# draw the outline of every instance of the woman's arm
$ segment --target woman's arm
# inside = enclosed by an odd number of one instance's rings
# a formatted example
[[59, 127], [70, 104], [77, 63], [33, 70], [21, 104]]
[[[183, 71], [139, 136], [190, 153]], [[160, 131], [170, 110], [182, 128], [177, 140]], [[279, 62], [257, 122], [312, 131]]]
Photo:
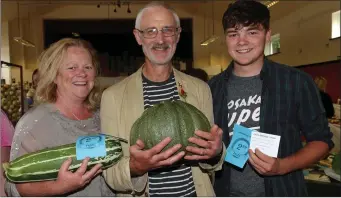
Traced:
[[16, 184], [17, 191], [19, 192], [21, 196], [28, 196], [32, 197], [43, 196], [55, 196], [68, 194], [76, 191], [80, 189], [89, 184], [92, 179], [102, 172], [101, 168], [102, 164], [98, 164], [88, 171], [86, 171], [89, 158], [84, 159], [82, 165], [78, 168], [76, 172], [73, 173], [67, 170], [72, 163], [71, 158], [63, 162], [63, 163], [59, 171], [57, 180], [53, 181], [49, 181], [37, 182], [26, 183]]
[[[1, 147], [1, 163], [7, 162], [9, 161], [10, 151], [10, 147], [8, 146], [4, 146], [6, 147]], [[0, 167], [0, 174], [1, 172], [0, 181], [0, 197], [4, 197], [7, 196], [4, 189], [5, 178], [3, 174], [3, 170], [1, 165]]]
[[[14, 132], [14, 128], [12, 124], [3, 110], [1, 108], [0, 117], [0, 121], [1, 125], [0, 129], [1, 137], [1, 163], [8, 162], [10, 159], [10, 153], [12, 140]], [[1, 164], [0, 167], [0, 175], [1, 173], [0, 180], [0, 197], [7, 196], [4, 189], [5, 182], [5, 178], [3, 174], [3, 169]]]

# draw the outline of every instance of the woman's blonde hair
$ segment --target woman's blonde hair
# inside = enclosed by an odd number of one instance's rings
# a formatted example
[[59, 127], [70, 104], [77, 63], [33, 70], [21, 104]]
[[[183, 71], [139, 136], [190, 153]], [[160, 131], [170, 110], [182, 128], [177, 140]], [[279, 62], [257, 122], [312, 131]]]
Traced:
[[[57, 87], [54, 81], [58, 75], [58, 71], [67, 55], [66, 52], [69, 47], [80, 47], [85, 49], [89, 52], [92, 59], [92, 63], [96, 71], [96, 77], [99, 72], [99, 63], [96, 51], [89, 42], [81, 39], [68, 38], [64, 38], [54, 43], [42, 53], [38, 59], [39, 76], [39, 81], [35, 95], [35, 100], [38, 104], [47, 103], [52, 103], [56, 102], [57, 97], [56, 92]], [[85, 102], [89, 110], [94, 110], [99, 107], [101, 95], [100, 89], [97, 80], [95, 80], [95, 84], [93, 88], [86, 99]]]
[[326, 91], [327, 80], [323, 77], [321, 76], [317, 76], [315, 79], [315, 83], [316, 83], [318, 88], [323, 91]]

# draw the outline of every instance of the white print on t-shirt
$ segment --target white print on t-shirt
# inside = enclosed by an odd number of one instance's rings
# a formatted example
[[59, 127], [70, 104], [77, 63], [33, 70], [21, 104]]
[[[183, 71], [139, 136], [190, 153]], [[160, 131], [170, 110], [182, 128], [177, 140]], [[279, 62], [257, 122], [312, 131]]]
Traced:
[[253, 96], [249, 96], [249, 98], [247, 99], [238, 99], [235, 101], [231, 100], [230, 102], [229, 100], [228, 106], [229, 111], [230, 109], [234, 108], [234, 110], [236, 110], [240, 107], [247, 106], [251, 106], [253, 104], [257, 104], [261, 103], [261, 96], [257, 96], [257, 94]]
[[[232, 100], [227, 103], [229, 113], [228, 116], [228, 125], [230, 128], [232, 124], [238, 124], [243, 125], [243, 123], [247, 121], [250, 122], [249, 119], [252, 119], [251, 123], [252, 122], [259, 122], [260, 109], [259, 105], [257, 108], [251, 108], [252, 105], [256, 105], [261, 103], [261, 96], [256, 94], [257, 95], [250, 96], [247, 98], [241, 98], [236, 100]], [[253, 128], [250, 128], [255, 130], [259, 129], [259, 125], [258, 127], [251, 127]], [[234, 132], [230, 132], [229, 135], [231, 136]]]

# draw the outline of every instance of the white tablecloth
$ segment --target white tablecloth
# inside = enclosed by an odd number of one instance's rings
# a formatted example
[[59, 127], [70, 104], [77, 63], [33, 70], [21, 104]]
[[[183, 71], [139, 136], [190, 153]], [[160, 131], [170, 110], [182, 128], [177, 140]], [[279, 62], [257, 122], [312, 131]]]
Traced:
[[333, 104], [335, 113], [335, 116], [338, 118], [340, 118], [340, 105], [338, 104]]

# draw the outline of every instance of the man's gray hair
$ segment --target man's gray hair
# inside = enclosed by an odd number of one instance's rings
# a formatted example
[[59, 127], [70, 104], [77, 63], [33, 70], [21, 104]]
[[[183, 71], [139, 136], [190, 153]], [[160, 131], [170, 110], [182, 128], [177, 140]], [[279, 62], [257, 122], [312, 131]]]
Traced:
[[135, 27], [136, 29], [140, 29], [141, 21], [144, 11], [145, 11], [150, 8], [157, 7], [162, 7], [170, 11], [173, 15], [176, 22], [177, 27], [180, 27], [180, 21], [179, 17], [175, 11], [169, 6], [163, 2], [157, 1], [152, 1], [146, 5], [141, 9], [139, 11], [136, 18], [135, 23]]

